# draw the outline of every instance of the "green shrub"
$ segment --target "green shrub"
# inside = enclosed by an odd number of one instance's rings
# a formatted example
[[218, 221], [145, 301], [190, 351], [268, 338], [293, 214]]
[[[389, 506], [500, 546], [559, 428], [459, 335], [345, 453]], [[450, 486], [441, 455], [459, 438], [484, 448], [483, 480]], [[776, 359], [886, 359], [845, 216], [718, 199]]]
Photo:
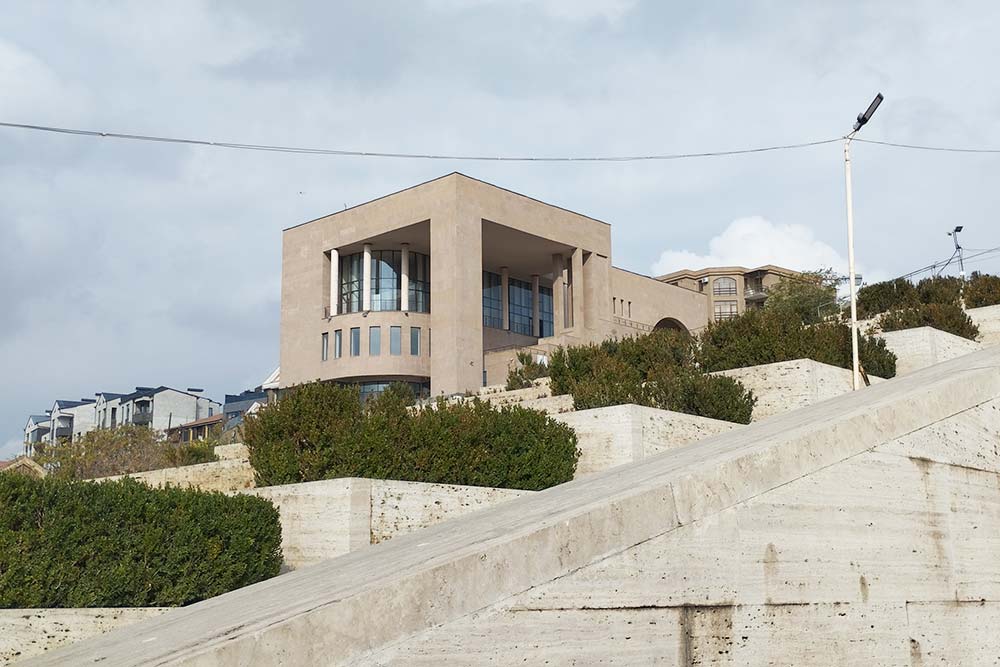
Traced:
[[125, 425], [109, 429], [95, 429], [85, 434], [76, 442], [39, 443], [36, 447], [35, 460], [47, 469], [50, 475], [62, 479], [89, 479], [208, 462], [216, 460], [213, 449], [216, 442], [211, 440], [180, 444], [169, 442], [162, 433], [144, 426]]
[[22, 475], [0, 475], [0, 608], [67, 607], [126, 607], [187, 605], [278, 575], [281, 559], [281, 533], [277, 510], [267, 500], [245, 495], [230, 496], [176, 488], [152, 489], [132, 479], [99, 483], [30, 478]]
[[896, 279], [891, 281], [887, 281], [864, 286], [857, 292], [857, 314], [860, 319], [868, 319], [880, 313], [893, 309], [916, 306], [920, 303], [919, 294], [915, 286], [907, 279]]
[[[844, 368], [852, 368], [852, 359], [850, 327], [840, 322], [825, 322], [805, 327], [794, 313], [764, 310], [750, 310], [736, 318], [710, 324], [699, 337], [698, 362], [705, 371], [718, 371], [806, 358]], [[859, 333], [859, 355], [862, 365], [869, 374], [887, 378], [895, 376], [895, 356], [885, 345], [884, 341]]]
[[931, 303], [942, 304], [959, 304], [962, 287], [961, 278], [949, 276], [937, 276], [923, 279], [917, 283], [916, 287], [920, 303], [927, 304]]
[[893, 331], [928, 326], [972, 340], [976, 339], [979, 334], [979, 330], [962, 308], [956, 304], [943, 304], [929, 303], [910, 308], [899, 310], [894, 310], [884, 314], [880, 320], [880, 325], [883, 331]]
[[605, 353], [599, 353], [591, 361], [587, 374], [573, 379], [569, 393], [573, 396], [574, 410], [580, 410], [626, 404], [647, 404], [643, 383], [643, 377], [637, 369], [618, 358]]
[[345, 477], [363, 477], [538, 490], [572, 479], [577, 459], [576, 436], [570, 428], [539, 412], [516, 407], [497, 409], [477, 400], [415, 409], [400, 394], [387, 391], [361, 405], [356, 388], [348, 388], [329, 383], [309, 383], [286, 392], [280, 400], [246, 419], [245, 441], [259, 486]]
[[804, 324], [812, 324], [823, 320], [825, 316], [835, 312], [840, 308], [837, 304], [837, 276], [830, 268], [817, 271], [805, 272], [794, 278], [784, 278], [767, 290], [767, 298], [764, 304], [765, 309], [794, 313]]
[[651, 371], [646, 386], [646, 405], [653, 407], [745, 424], [751, 421], [756, 399], [738, 380], [723, 376], [706, 374], [689, 367], [662, 365]]
[[975, 308], [1000, 304], [1000, 277], [978, 273], [973, 273], [964, 290], [964, 298], [967, 308]]
[[514, 390], [532, 387], [535, 380], [549, 376], [549, 369], [547, 365], [536, 362], [527, 352], [518, 352], [517, 355], [518, 366], [509, 370], [506, 386], [506, 390]]

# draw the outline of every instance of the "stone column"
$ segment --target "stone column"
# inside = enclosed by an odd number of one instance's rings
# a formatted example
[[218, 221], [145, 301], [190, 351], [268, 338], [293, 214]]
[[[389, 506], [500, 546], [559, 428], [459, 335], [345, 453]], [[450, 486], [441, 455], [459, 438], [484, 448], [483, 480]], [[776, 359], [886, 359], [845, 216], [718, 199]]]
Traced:
[[501, 268], [501, 297], [502, 319], [502, 329], [510, 331], [510, 315], [509, 292], [509, 268], [505, 266]]
[[400, 282], [401, 288], [401, 309], [404, 313], [409, 310], [409, 244], [404, 242], [401, 246], [401, 278]]
[[584, 309], [586, 301], [584, 293], [584, 285], [583, 250], [580, 248], [575, 248], [571, 257], [572, 271], [571, 296], [571, 310], [570, 314], [572, 325], [577, 330], [583, 329], [585, 324], [584, 319]]
[[328, 313], [331, 317], [338, 314], [339, 310], [339, 253], [337, 249], [330, 249], [330, 305]]
[[365, 244], [363, 252], [363, 267], [362, 302], [362, 311], [371, 311], [371, 282], [372, 244]]
[[565, 307], [564, 298], [565, 272], [566, 274], [564, 257], [560, 254], [552, 254], [552, 267], [553, 281], [552, 290], [553, 294], [554, 328], [554, 335], [560, 335], [565, 328]]
[[541, 336], [540, 321], [540, 288], [539, 275], [533, 273], [532, 278], [532, 335], [537, 338]]

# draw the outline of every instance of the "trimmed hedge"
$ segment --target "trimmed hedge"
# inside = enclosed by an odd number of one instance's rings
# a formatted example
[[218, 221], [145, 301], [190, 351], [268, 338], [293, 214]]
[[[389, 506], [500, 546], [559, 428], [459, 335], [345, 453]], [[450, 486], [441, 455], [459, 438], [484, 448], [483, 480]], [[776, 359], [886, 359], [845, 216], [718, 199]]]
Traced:
[[444, 402], [422, 409], [412, 408], [403, 394], [389, 390], [362, 405], [357, 388], [317, 382], [295, 387], [284, 394], [280, 400], [245, 420], [244, 438], [259, 485], [264, 486], [345, 477], [362, 477], [464, 485], [539, 490], [572, 480], [578, 456], [576, 435], [569, 427], [539, 412], [518, 407], [495, 408], [478, 400], [449, 404]]
[[979, 329], [961, 307], [955, 303], [929, 303], [910, 308], [890, 311], [884, 314], [880, 320], [880, 325], [883, 331], [894, 331], [919, 327], [927, 326], [972, 340], [976, 339], [979, 334]]
[[[794, 314], [765, 310], [749, 310], [737, 318], [710, 324], [700, 335], [697, 357], [700, 366], [707, 371], [718, 371], [806, 358], [844, 368], [852, 368], [852, 358], [850, 326], [837, 322], [827, 322], [806, 326]], [[862, 365], [868, 374], [884, 378], [896, 376], [896, 357], [886, 346], [884, 341], [876, 337], [859, 334], [859, 354]]]
[[658, 331], [646, 336], [606, 341], [602, 344], [557, 349], [550, 362], [551, 388], [554, 394], [572, 394], [574, 401], [574, 408], [578, 410], [631, 403], [740, 423], [749, 423], [756, 400], [738, 381], [725, 377], [708, 375], [694, 365], [695, 354], [694, 341], [687, 334], [671, 331]]
[[132, 479], [98, 483], [33, 478], [12, 474], [0, 475], [0, 608], [177, 606], [197, 602], [277, 575], [281, 564], [281, 533], [277, 510], [267, 500], [245, 495], [232, 496], [177, 488], [153, 489]]

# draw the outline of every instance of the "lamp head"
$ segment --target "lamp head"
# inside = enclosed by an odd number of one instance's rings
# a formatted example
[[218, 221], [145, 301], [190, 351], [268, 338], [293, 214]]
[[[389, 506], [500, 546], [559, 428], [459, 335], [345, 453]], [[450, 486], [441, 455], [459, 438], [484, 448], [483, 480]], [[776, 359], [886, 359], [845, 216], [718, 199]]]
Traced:
[[883, 100], [883, 95], [879, 92], [865, 111], [858, 115], [856, 122], [854, 126], [854, 130], [857, 131], [866, 124], [867, 124]]

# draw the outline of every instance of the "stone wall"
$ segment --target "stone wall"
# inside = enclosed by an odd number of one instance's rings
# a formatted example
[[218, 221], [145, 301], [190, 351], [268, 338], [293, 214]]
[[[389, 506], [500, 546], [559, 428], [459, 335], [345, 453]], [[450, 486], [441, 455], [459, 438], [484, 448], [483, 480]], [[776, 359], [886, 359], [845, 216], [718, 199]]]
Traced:
[[247, 458], [225, 459], [209, 463], [162, 469], [95, 479], [95, 482], [120, 479], [127, 476], [154, 487], [171, 486], [185, 488], [197, 488], [208, 491], [233, 492], [254, 487], [255, 483], [254, 472]]
[[553, 415], [556, 419], [570, 426], [577, 433], [579, 449], [581, 453], [576, 472], [577, 478], [643, 459], [650, 455], [671, 449], [737, 428], [739, 424], [636, 405], [622, 405]]
[[911, 329], [880, 333], [879, 337], [885, 340], [887, 346], [897, 357], [897, 375], [903, 375], [952, 358], [973, 352], [981, 348], [979, 343], [930, 327], [920, 327]]
[[345, 478], [250, 489], [243, 492], [271, 500], [279, 510], [282, 529], [282, 547], [286, 568], [294, 569], [336, 556], [505, 501], [531, 492], [517, 490], [385, 480]]
[[86, 609], [0, 609], [0, 667], [29, 657], [39, 655], [55, 648], [93, 636], [164, 613], [168, 608], [90, 608]]
[[[801, 359], [750, 367], [721, 371], [717, 373], [738, 380], [757, 397], [752, 420], [757, 421], [839, 396], [852, 390], [852, 371], [807, 359]], [[882, 381], [880, 377], [868, 376], [873, 385]]]
[[979, 328], [980, 332], [980, 342], [986, 345], [996, 345], [1000, 344], [1000, 305], [996, 305], [970, 309], [967, 310], [967, 314]]

